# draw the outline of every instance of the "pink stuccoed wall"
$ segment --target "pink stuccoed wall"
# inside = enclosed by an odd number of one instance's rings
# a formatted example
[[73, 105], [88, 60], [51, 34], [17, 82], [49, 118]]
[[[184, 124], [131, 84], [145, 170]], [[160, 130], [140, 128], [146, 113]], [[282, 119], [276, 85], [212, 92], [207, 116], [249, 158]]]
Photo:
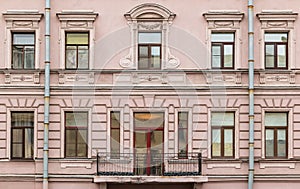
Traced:
[[[187, 0], [154, 0], [150, 2], [160, 4], [176, 14], [169, 31], [170, 43], [174, 44], [170, 52], [181, 61], [179, 67], [168, 72], [158, 71], [154, 73], [125, 70], [118, 62], [129, 53], [131, 37], [129, 27], [123, 14], [138, 5], [149, 2], [145, 0], [51, 0], [51, 84], [49, 142], [49, 189], [75, 188], [100, 189], [114, 187], [101, 183], [93, 183], [96, 177], [96, 152], [106, 152], [108, 148], [109, 111], [114, 110], [121, 111], [123, 131], [121, 145], [124, 152], [129, 152], [133, 146], [133, 134], [131, 129], [133, 125], [132, 112], [152, 110], [165, 112], [165, 150], [174, 154], [176, 147], [176, 113], [181, 110], [189, 111], [190, 117], [189, 121], [191, 133], [188, 146], [192, 152], [202, 152], [203, 160], [203, 183], [189, 183], [198, 189], [231, 188], [247, 188], [248, 163], [248, 137], [249, 133], [248, 114], [248, 47], [247, 0]], [[255, 57], [255, 131], [254, 135], [255, 175], [254, 189], [270, 188], [275, 189], [285, 188], [292, 189], [299, 188], [300, 163], [300, 103], [299, 46], [300, 36], [297, 32], [300, 26], [299, 15], [294, 22], [294, 38], [290, 40], [295, 67], [284, 70], [265, 70], [261, 57], [261, 23], [256, 15], [254, 19], [255, 29], [254, 39]], [[21, 71], [8, 69], [6, 59], [12, 55], [6, 51], [7, 35], [5, 18], [0, 14], [0, 184], [0, 188], [12, 189], [19, 188], [37, 189], [42, 188], [43, 156], [44, 84], [45, 18], [40, 19], [39, 30], [39, 70]], [[61, 68], [62, 57], [60, 31], [61, 23], [56, 15], [64, 10], [91, 10], [99, 14], [93, 23], [95, 30], [93, 38], [95, 48], [93, 70], [77, 71], [66, 71]], [[235, 41], [240, 44], [238, 66], [235, 70], [218, 71], [210, 70], [206, 66], [209, 55], [207, 47], [208, 23], [202, 14], [212, 10], [236, 10], [245, 14], [240, 23], [240, 38]], [[34, 161], [10, 160], [10, 111], [34, 111], [35, 118], [34, 149]], [[73, 110], [89, 111], [88, 159], [64, 159], [64, 112]], [[212, 159], [210, 155], [211, 142], [210, 123], [211, 111], [222, 111], [227, 110], [235, 112], [235, 158], [229, 160], [223, 159]], [[288, 137], [288, 158], [272, 160], [264, 158], [264, 133], [263, 114], [267, 111], [280, 111], [289, 112]], [[254, 15], [266, 10], [290, 10], [294, 13], [299, 13], [300, 0], [256, 0], [254, 4]], [[10, 10], [37, 10], [44, 14], [44, 0], [1, 0], [0, 12], [4, 13]], [[132, 84], [132, 78], [137, 78], [139, 83]], [[114, 49], [117, 45], [124, 48]], [[146, 79], [153, 76], [154, 80]]]

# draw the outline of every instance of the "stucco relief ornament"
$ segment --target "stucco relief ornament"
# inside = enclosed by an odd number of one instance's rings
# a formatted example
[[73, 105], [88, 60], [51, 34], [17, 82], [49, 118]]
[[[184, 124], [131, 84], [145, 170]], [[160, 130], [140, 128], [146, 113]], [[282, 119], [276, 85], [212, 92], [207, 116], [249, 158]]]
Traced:
[[133, 68], [134, 64], [133, 65], [132, 52], [132, 48], [129, 53], [129, 54], [122, 58], [121, 58], [119, 63], [121, 67], [126, 68]]
[[179, 59], [174, 56], [171, 54], [169, 48], [167, 51], [167, 59], [166, 68], [172, 69], [177, 68], [180, 64], [180, 63]]

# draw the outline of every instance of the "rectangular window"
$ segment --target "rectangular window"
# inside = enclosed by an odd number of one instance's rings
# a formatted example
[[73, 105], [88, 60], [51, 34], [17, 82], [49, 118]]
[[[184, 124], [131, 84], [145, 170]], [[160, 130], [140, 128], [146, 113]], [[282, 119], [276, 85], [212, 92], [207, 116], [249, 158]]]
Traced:
[[268, 69], [287, 69], [288, 65], [288, 58], [287, 54], [288, 50], [288, 34], [286, 33], [265, 33], [265, 67]]
[[12, 68], [15, 69], [34, 69], [35, 63], [35, 34], [33, 33], [12, 33]]
[[211, 37], [212, 47], [211, 51], [212, 57], [212, 68], [223, 69], [233, 69], [234, 67], [234, 33], [212, 33]]
[[110, 140], [110, 144], [111, 158], [118, 159], [120, 156], [120, 112], [115, 111], [111, 111], [113, 112], [110, 112], [110, 131], [111, 135]]
[[161, 33], [152, 33], [148, 32], [150, 33], [139, 33], [138, 36], [138, 69], [143, 69], [150, 70], [161, 69]]
[[88, 69], [89, 67], [89, 33], [85, 32], [86, 33], [81, 33], [75, 32], [77, 33], [72, 32], [74, 33], [66, 33], [66, 46], [65, 53], [66, 69]]
[[233, 158], [234, 156], [234, 122], [235, 118], [233, 112], [216, 112], [212, 113], [211, 121], [212, 133], [212, 157], [221, 157], [219, 158], [225, 157], [229, 157]]
[[32, 112], [12, 112], [11, 115], [11, 158], [14, 159], [33, 159], [34, 135], [34, 113]]
[[178, 151], [179, 157], [187, 157], [188, 149], [188, 113], [186, 112], [178, 112]]
[[88, 113], [86, 112], [65, 112], [65, 157], [87, 157], [88, 129]]
[[275, 112], [277, 113], [270, 113], [270, 112], [265, 114], [265, 153], [267, 158], [283, 158], [287, 157], [287, 126], [288, 122], [287, 113], [281, 113]]

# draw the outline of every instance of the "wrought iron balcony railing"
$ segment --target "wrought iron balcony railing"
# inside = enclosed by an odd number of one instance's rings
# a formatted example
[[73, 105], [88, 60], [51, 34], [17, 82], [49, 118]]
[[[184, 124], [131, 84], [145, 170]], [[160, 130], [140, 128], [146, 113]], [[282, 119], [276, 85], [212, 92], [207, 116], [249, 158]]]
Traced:
[[115, 176], [147, 175], [158, 176], [192, 176], [201, 175], [202, 161], [201, 154], [195, 153], [173, 154], [167, 153], [161, 154], [139, 153], [120, 153], [116, 154], [112, 153], [97, 153], [97, 171], [98, 175]]

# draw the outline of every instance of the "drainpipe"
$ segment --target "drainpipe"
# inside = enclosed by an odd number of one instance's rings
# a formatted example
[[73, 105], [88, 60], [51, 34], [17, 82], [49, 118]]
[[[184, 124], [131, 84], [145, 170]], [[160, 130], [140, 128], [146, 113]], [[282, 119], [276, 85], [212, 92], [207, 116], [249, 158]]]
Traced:
[[254, 173], [254, 37], [253, 8], [253, 1], [255, 0], [248, 0], [248, 62], [249, 70], [248, 68], [249, 86], [249, 137], [249, 161], [248, 180], [248, 189], [253, 189]]
[[50, 94], [50, 0], [45, 0], [45, 78], [44, 99], [44, 135], [43, 156], [43, 189], [48, 189], [48, 164], [49, 144], [48, 145], [49, 138], [48, 140], [49, 132], [49, 114]]

